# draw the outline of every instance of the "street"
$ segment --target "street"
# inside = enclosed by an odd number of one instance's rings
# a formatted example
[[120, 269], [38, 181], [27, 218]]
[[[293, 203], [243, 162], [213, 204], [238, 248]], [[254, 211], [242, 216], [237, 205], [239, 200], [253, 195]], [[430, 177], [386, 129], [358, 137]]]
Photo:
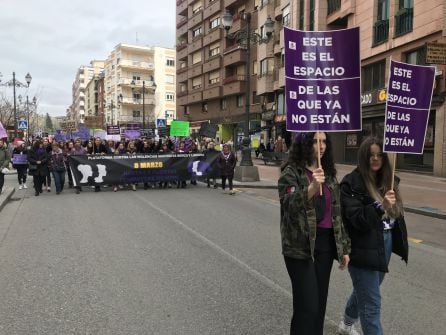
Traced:
[[[122, 191], [115, 193], [108, 189], [98, 194], [87, 188], [79, 195], [68, 189], [58, 196], [53, 192], [34, 197], [32, 189], [16, 191], [0, 215], [0, 334], [10, 335], [15, 334], [287, 334], [292, 310], [290, 284], [281, 253], [279, 229], [279, 207], [273, 196], [256, 190], [239, 190], [235, 196], [223, 194], [221, 190], [209, 189], [201, 183], [184, 189]], [[446, 266], [445, 221], [407, 213], [409, 235], [422, 239], [421, 243], [411, 243], [408, 267], [394, 255], [391, 262], [390, 271], [383, 284], [383, 323], [386, 334], [442, 334], [446, 312]], [[351, 288], [348, 272], [342, 272], [334, 265], [326, 318], [326, 334], [334, 334]], [[13, 176], [8, 176], [7, 183], [13, 184]]]

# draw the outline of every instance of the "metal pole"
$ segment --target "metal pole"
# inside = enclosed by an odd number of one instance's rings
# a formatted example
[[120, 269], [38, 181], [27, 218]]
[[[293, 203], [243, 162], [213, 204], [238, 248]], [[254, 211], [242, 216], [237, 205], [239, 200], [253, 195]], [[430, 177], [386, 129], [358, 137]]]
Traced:
[[143, 105], [143, 131], [144, 133], [146, 128], [145, 125], [145, 82], [143, 79], [143, 89], [142, 93]]
[[247, 27], [247, 49], [246, 72], [247, 79], [246, 88], [246, 98], [245, 105], [246, 121], [247, 123], [245, 129], [245, 137], [249, 139], [250, 117], [250, 82], [251, 78], [250, 69], [250, 59], [251, 37], [251, 15], [250, 13], [246, 13]]
[[16, 87], [15, 72], [13, 72], [13, 101], [14, 121], [14, 139], [17, 138], [17, 123], [16, 106]]
[[27, 113], [27, 134], [28, 140], [29, 142], [30, 134], [30, 120], [29, 105], [28, 94], [26, 97]]

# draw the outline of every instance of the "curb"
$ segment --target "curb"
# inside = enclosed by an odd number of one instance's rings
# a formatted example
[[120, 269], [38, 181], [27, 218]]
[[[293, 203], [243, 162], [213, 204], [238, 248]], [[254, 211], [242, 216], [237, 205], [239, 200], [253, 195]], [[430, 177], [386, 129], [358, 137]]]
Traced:
[[14, 193], [15, 192], [15, 188], [13, 187], [6, 187], [3, 192], [0, 196], [0, 212], [6, 204]]

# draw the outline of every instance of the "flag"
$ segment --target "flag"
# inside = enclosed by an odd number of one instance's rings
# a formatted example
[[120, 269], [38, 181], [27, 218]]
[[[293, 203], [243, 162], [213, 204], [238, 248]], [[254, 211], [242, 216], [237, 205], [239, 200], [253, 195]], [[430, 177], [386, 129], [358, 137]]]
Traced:
[[0, 138], [6, 138], [8, 137], [7, 132], [2, 123], [0, 121]]

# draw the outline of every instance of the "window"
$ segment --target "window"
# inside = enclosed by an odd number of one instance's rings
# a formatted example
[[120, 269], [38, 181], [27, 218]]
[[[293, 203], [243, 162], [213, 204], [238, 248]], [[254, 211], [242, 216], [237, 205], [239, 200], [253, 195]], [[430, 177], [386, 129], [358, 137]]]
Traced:
[[413, 0], [399, 0], [399, 9], [395, 16], [395, 35], [396, 37], [407, 33], [413, 31]]
[[202, 2], [203, 1], [198, 1], [193, 4], [192, 5], [192, 13], [195, 14], [199, 12], [203, 9]]
[[202, 105], [202, 111], [203, 113], [207, 113], [208, 111], [208, 104], [207, 102], [203, 102]]
[[257, 75], [258, 71], [258, 65], [257, 60], [254, 60], [252, 64], [252, 72], [251, 70], [252, 75]]
[[389, 0], [378, 0], [378, 14], [377, 19], [378, 21], [383, 20], [388, 20], [389, 18], [390, 3]]
[[220, 71], [218, 70], [209, 73], [209, 84], [215, 84], [220, 82]]
[[385, 87], [385, 67], [386, 61], [384, 60], [379, 62], [369, 65], [362, 67], [362, 82], [363, 92], [366, 92]]
[[413, 0], [400, 0], [399, 3], [399, 8], [400, 10], [406, 8], [406, 9], [411, 8], [413, 8]]
[[200, 26], [198, 27], [194, 29], [193, 28], [192, 34], [193, 38], [197, 37], [202, 35], [202, 27]]
[[279, 93], [277, 97], [277, 114], [280, 115], [284, 115], [286, 114], [285, 107], [284, 99], [284, 95], [283, 93]]
[[245, 96], [243, 95], [239, 95], [236, 97], [236, 101], [237, 107], [242, 107], [244, 106]]
[[165, 118], [171, 120], [173, 120], [174, 119], [175, 111], [171, 110], [166, 110], [165, 113]]
[[165, 77], [165, 82], [169, 84], [173, 84], [175, 83], [174, 79], [174, 75], [172, 75], [166, 74]]
[[378, 7], [377, 18], [373, 28], [373, 45], [377, 45], [388, 40], [389, 28], [389, 13], [390, 7], [389, 0], [378, 0]]
[[198, 89], [202, 87], [202, 78], [200, 77], [196, 77], [192, 79], [192, 89]]
[[300, 0], [299, 9], [299, 28], [300, 30], [304, 30], [304, 20], [305, 14], [304, 9], [305, 5], [304, 7], [305, 0]]
[[175, 66], [175, 60], [172, 58], [167, 58], [166, 61], [166, 66], [171, 66], [171, 67]]
[[220, 25], [220, 16], [216, 16], [218, 17], [211, 18], [209, 22], [209, 28], [211, 29], [218, 28]]
[[408, 53], [406, 53], [406, 63], [420, 65], [425, 65], [426, 55], [426, 50], [425, 48], [422, 48], [418, 49]]
[[220, 44], [218, 41], [217, 43], [211, 44], [209, 47], [209, 57], [212, 57], [220, 54]]
[[141, 115], [140, 111], [134, 111], [136, 110], [132, 111], [133, 118], [134, 117], [140, 117]]
[[141, 99], [141, 93], [133, 93], [133, 98], [136, 102], [137, 101]]
[[284, 28], [285, 26], [287, 27], [289, 26], [291, 22], [290, 21], [290, 6], [288, 5], [283, 9], [282, 14], [282, 21]]
[[174, 101], [174, 95], [175, 97], [174, 93], [166, 93], [165, 97], [166, 101]]
[[267, 58], [260, 61], [260, 76], [270, 75], [273, 73], [274, 67], [274, 63], [273, 59]]
[[134, 80], [136, 82], [140, 81], [141, 79], [140, 75], [133, 75], [132, 80]]
[[199, 51], [198, 51], [192, 54], [192, 63], [193, 65], [198, 63], [202, 61], [202, 54], [201, 50]]
[[220, 106], [221, 110], [226, 110], [227, 108], [227, 102], [226, 98], [222, 98], [220, 101]]

